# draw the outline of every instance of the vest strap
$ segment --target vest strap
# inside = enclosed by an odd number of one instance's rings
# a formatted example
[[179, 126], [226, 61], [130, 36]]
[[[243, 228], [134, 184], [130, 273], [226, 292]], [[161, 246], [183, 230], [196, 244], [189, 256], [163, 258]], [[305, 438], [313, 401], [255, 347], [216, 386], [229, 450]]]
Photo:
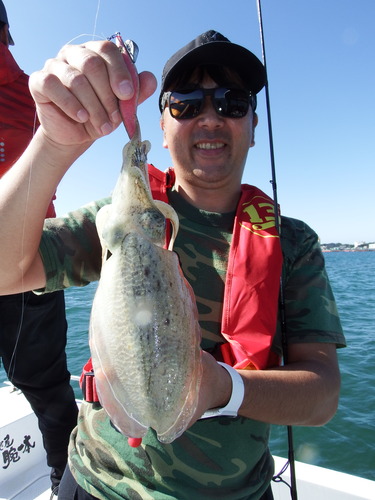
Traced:
[[85, 365], [84, 365], [82, 373], [80, 379], [80, 386], [82, 391], [83, 397], [85, 401], [90, 403], [99, 402], [99, 400], [96, 388], [95, 377], [93, 369], [91, 357]]

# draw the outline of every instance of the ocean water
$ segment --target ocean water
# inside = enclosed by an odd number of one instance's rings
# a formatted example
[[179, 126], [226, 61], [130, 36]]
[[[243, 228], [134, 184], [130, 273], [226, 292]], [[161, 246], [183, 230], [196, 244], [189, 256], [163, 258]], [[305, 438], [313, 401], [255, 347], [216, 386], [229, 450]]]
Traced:
[[[297, 460], [364, 477], [375, 481], [375, 305], [375, 252], [334, 252], [325, 254], [326, 266], [334, 293], [348, 347], [338, 350], [338, 355], [341, 373], [341, 393], [338, 411], [331, 421], [323, 427], [293, 427], [294, 445]], [[271, 438], [271, 449], [275, 454], [286, 456], [287, 450], [286, 429], [274, 425]]]
[[[313, 428], [303, 427], [293, 427], [295, 455], [297, 460], [364, 477], [375, 480], [375, 303], [375, 252], [325, 253], [326, 265], [334, 292], [348, 346], [338, 351], [342, 380], [342, 387], [339, 408], [334, 418], [326, 426]], [[88, 340], [88, 327], [91, 304], [96, 288], [96, 282], [84, 288], [73, 288], [66, 291], [66, 307], [69, 326], [67, 351], [69, 368], [72, 374], [79, 375], [83, 365], [89, 357]], [[287, 456], [287, 433], [285, 427], [273, 426], [270, 447], [274, 454]], [[6, 378], [4, 370], [0, 367], [0, 383]], [[78, 384], [73, 383], [76, 394], [80, 396]]]

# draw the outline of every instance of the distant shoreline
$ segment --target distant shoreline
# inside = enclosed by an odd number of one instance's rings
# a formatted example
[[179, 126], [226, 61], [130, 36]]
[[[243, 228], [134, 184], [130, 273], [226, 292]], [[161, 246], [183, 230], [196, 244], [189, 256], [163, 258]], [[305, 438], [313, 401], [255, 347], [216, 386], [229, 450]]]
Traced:
[[324, 253], [341, 252], [371, 252], [375, 251], [375, 248], [334, 248], [332, 249], [324, 248], [324, 245], [321, 246], [323, 254]]

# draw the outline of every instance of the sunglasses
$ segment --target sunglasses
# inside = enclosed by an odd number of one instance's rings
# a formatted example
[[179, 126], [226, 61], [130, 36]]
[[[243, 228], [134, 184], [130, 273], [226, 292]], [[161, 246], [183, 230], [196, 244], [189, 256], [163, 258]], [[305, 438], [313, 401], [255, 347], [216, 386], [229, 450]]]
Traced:
[[256, 105], [256, 96], [247, 91], [240, 89], [220, 88], [206, 89], [201, 88], [192, 90], [169, 91], [164, 93], [162, 99], [162, 109], [168, 106], [172, 117], [178, 119], [191, 119], [199, 115], [203, 109], [206, 96], [210, 96], [214, 108], [220, 116], [231, 118], [243, 118], [248, 112], [250, 105], [255, 111]]

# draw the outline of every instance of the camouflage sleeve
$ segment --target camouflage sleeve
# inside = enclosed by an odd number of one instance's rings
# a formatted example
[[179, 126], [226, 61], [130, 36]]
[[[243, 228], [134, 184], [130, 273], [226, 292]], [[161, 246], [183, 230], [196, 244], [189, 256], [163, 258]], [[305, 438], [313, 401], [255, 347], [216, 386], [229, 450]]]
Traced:
[[110, 197], [97, 202], [93, 202], [60, 218], [46, 219], [39, 249], [43, 262], [47, 279], [46, 288], [37, 292], [50, 292], [74, 286], [84, 286], [91, 282], [99, 279], [101, 264], [101, 247], [95, 224], [96, 215], [100, 208], [110, 202]]
[[346, 345], [334, 297], [325, 268], [324, 257], [321, 250], [317, 235], [311, 228], [301, 221], [294, 219], [283, 217], [281, 228], [281, 240], [284, 258], [283, 279], [284, 283], [285, 313], [287, 338], [289, 343], [310, 342], [318, 342], [335, 343], [339, 348]]

